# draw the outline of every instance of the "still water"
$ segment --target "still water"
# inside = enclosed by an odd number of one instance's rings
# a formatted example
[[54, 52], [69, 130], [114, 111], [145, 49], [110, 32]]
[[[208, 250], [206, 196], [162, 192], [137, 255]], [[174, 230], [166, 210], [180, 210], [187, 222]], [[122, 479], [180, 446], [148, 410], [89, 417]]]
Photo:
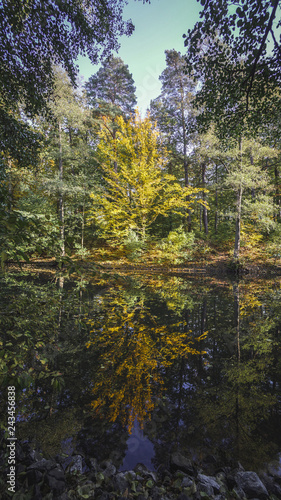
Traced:
[[225, 281], [213, 277], [146, 274], [120, 276], [87, 274], [75, 279], [50, 275], [11, 272], [1, 276], [1, 344], [0, 349], [1, 393], [1, 427], [5, 430], [6, 422], [5, 392], [10, 384], [16, 387], [16, 438], [32, 440], [48, 457], [75, 452], [99, 460], [111, 459], [120, 470], [129, 470], [140, 461], [152, 470], [169, 461], [170, 454], [177, 450], [203, 467], [214, 462], [219, 465], [241, 463], [246, 469], [260, 471], [270, 462], [278, 468], [281, 449], [280, 419], [281, 345], [281, 301], [280, 280], [261, 280]]

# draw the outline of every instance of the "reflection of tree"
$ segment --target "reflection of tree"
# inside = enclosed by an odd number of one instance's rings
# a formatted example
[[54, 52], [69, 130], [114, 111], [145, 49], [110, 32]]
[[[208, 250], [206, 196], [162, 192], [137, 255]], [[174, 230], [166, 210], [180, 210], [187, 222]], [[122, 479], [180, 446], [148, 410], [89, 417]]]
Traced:
[[280, 446], [280, 439], [276, 430], [280, 424], [280, 416], [277, 402], [281, 371], [280, 354], [280, 326], [281, 322], [280, 291], [272, 292], [272, 283], [261, 283], [240, 283], [223, 290], [214, 288], [210, 294], [205, 294], [194, 306], [193, 310], [186, 316], [187, 328], [192, 330], [195, 336], [207, 329], [209, 333], [198, 348], [207, 351], [203, 356], [190, 357], [186, 360], [175, 360], [165, 371], [164, 382], [166, 389], [165, 407], [158, 406], [153, 412], [152, 421], [155, 425], [146, 426], [149, 438], [155, 442], [156, 461], [162, 463], [165, 451], [178, 449], [188, 456], [196, 457], [200, 461], [210, 454], [221, 460], [221, 465], [225, 465], [228, 460], [240, 460], [245, 467], [257, 469], [272, 458]]
[[232, 457], [245, 463], [251, 454], [251, 467], [255, 463], [262, 463], [272, 445], [260, 432], [260, 428], [266, 419], [269, 419], [273, 408], [276, 402], [276, 398], [268, 389], [267, 385], [270, 378], [270, 368], [272, 364], [272, 340], [271, 321], [267, 321], [261, 311], [261, 303], [258, 299], [258, 287], [254, 291], [238, 284], [233, 285], [234, 316], [233, 321], [233, 337], [232, 350], [224, 361], [220, 384], [216, 386], [212, 378], [200, 387], [197, 394], [198, 418], [207, 431], [205, 433], [206, 443], [222, 443], [221, 448], [226, 450]]
[[[80, 299], [81, 282], [70, 285], [66, 279], [63, 287], [63, 278], [56, 283], [37, 276], [26, 276], [26, 273], [8, 273], [1, 278], [0, 298], [2, 306], [0, 318], [0, 327], [3, 332], [0, 342], [0, 390], [6, 391], [7, 385], [15, 385], [17, 398], [17, 417], [22, 423], [18, 425], [18, 433], [29, 433], [33, 426], [33, 437], [38, 423], [38, 437], [45, 427], [46, 441], [55, 432], [47, 430], [56, 427], [55, 420], [60, 411], [60, 422], [65, 421], [60, 427], [70, 428], [74, 427], [68, 421], [67, 415], [63, 416], [64, 409], [77, 406], [88, 389], [89, 381], [84, 379], [84, 392], [79, 384], [83, 379], [80, 374], [87, 363], [83, 338], [87, 330], [83, 317], [88, 308], [88, 297], [84, 297], [83, 306]], [[47, 416], [54, 418], [54, 422], [49, 421], [45, 426]], [[6, 395], [3, 399], [3, 405], [6, 399]], [[0, 413], [5, 416], [5, 411]]]
[[91, 347], [94, 352], [99, 352], [98, 365], [95, 375], [93, 391], [94, 399], [92, 405], [95, 411], [107, 413], [111, 421], [115, 421], [118, 415], [130, 431], [136, 417], [141, 426], [145, 417], [149, 417], [161, 392], [162, 380], [161, 369], [170, 365], [178, 358], [185, 358], [191, 354], [198, 354], [198, 350], [193, 346], [194, 340], [190, 331], [186, 331], [186, 326], [184, 321], [166, 325], [161, 324], [158, 318], [152, 314], [142, 301], [130, 308], [120, 294], [113, 299], [105, 300], [103, 313], [99, 312], [97, 316], [91, 323], [93, 329], [87, 347]]
[[[281, 447], [281, 437], [276, 431], [280, 425], [280, 410], [276, 402], [280, 397], [281, 377], [280, 334], [281, 329], [280, 286], [271, 282], [241, 282], [235, 285], [223, 284], [208, 286], [208, 282], [177, 277], [143, 276], [115, 281], [115, 286], [111, 287], [109, 279], [99, 287], [99, 293], [82, 279], [72, 283], [67, 279], [61, 285], [8, 273], [2, 280], [0, 325], [3, 331], [0, 360], [2, 368], [2, 387], [15, 384], [17, 388], [17, 415], [22, 420], [17, 426], [19, 438], [33, 435], [44, 442], [50, 451], [59, 443], [59, 436], [75, 435], [79, 430], [77, 441], [84, 454], [102, 459], [109, 457], [122, 441], [118, 461], [122, 463], [121, 451], [125, 450], [127, 435], [120, 423], [133, 423], [135, 415], [141, 421], [150, 414], [151, 420], [146, 419], [144, 431], [155, 446], [157, 460], [161, 461], [167, 450], [178, 448], [185, 454], [192, 450], [197, 457], [212, 453], [219, 456], [224, 466], [228, 456], [240, 460], [244, 466], [257, 467], [275, 453], [275, 445]], [[87, 405], [94, 400], [95, 412]], [[203, 354], [194, 356], [189, 354], [198, 351]], [[87, 324], [88, 318], [92, 318], [92, 327]], [[3, 405], [3, 424], [6, 412]], [[207, 329], [208, 337], [201, 337]], [[20, 387], [25, 387], [25, 392], [21, 394]]]

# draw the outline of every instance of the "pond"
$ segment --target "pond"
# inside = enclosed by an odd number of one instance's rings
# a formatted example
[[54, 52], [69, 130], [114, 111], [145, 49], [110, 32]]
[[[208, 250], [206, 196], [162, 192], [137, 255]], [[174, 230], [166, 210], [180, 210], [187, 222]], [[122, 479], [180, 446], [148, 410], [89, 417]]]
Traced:
[[1, 384], [1, 428], [7, 433], [7, 386], [16, 386], [16, 437], [22, 442], [29, 440], [49, 458], [61, 454], [67, 458], [74, 452], [99, 462], [109, 458], [120, 471], [132, 469], [139, 461], [153, 471], [168, 463], [171, 453], [178, 451], [202, 467], [239, 463], [247, 470], [261, 471], [270, 463], [278, 469], [281, 455], [280, 412], [281, 355], [281, 296], [280, 281], [258, 279], [234, 281], [198, 275], [175, 276], [166, 274], [97, 275], [93, 272], [71, 279], [53, 274], [22, 272], [7, 272], [1, 278], [1, 346], [0, 350]]

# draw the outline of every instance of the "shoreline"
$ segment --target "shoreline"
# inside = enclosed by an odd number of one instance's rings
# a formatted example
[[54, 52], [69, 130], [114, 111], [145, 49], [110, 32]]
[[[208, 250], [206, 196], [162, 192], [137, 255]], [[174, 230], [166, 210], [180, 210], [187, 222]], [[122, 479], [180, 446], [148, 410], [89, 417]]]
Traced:
[[[126, 499], [151, 500], [246, 500], [250, 499], [269, 500], [281, 499], [281, 469], [274, 469], [271, 465], [266, 472], [258, 474], [250, 470], [245, 471], [239, 462], [234, 466], [217, 467], [214, 459], [211, 473], [199, 467], [178, 452], [173, 452], [170, 457], [168, 467], [160, 465], [157, 471], [150, 470], [144, 465], [139, 463], [131, 470], [119, 471], [110, 459], [105, 460], [99, 464], [95, 458], [87, 456], [76, 450], [69, 456], [61, 455], [45, 458], [39, 450], [34, 448], [34, 443], [23, 442], [19, 441], [16, 446], [16, 494], [11, 497], [8, 493], [2, 490], [2, 499], [17, 498], [30, 498], [38, 500], [73, 500], [77, 499], [108, 500]], [[5, 452], [2, 446], [1, 461], [5, 463]], [[3, 479], [8, 471], [4, 469]]]

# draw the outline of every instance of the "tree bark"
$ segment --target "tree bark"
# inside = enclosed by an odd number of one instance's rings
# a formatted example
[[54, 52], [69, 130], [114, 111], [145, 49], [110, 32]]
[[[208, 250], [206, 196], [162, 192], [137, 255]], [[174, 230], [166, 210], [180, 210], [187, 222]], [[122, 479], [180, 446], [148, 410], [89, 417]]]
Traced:
[[281, 204], [279, 188], [280, 177], [279, 176], [278, 166], [276, 164], [275, 167], [275, 189], [276, 203], [277, 207], [276, 222], [279, 222], [281, 219]]
[[64, 206], [64, 198], [62, 188], [63, 176], [63, 172], [62, 149], [62, 141], [61, 132], [62, 130], [61, 123], [59, 123], [59, 179], [60, 183], [59, 192], [59, 209], [60, 231], [61, 253], [62, 258], [63, 257], [65, 256], [65, 227]]
[[[241, 228], [241, 217], [242, 199], [243, 189], [242, 184], [242, 180], [241, 178], [239, 189], [238, 187], [237, 196], [237, 200], [236, 221], [235, 241], [234, 250], [234, 259], [239, 259], [240, 250]], [[241, 168], [242, 166], [242, 139], [241, 137], [239, 143], [240, 156]]]
[[241, 184], [240, 186], [237, 193], [237, 208], [236, 223], [235, 240], [234, 253], [234, 257], [235, 259], [239, 259], [240, 249], [241, 229], [241, 215], [242, 197], [243, 189]]
[[216, 167], [216, 180], [215, 197], [215, 234], [217, 234], [218, 220], [218, 197], [217, 182], [218, 178], [217, 171], [217, 164]]
[[[205, 234], [208, 235], [208, 218], [207, 209], [205, 205], [203, 205], [203, 222]], [[203, 188], [202, 197], [204, 203], [206, 201], [206, 197], [204, 189], [205, 189], [205, 180], [206, 166], [203, 162], [202, 165], [202, 184]]]
[[[181, 110], [182, 127], [183, 137], [183, 145], [184, 165], [185, 187], [189, 187], [189, 164], [187, 156], [187, 137], [185, 121], [184, 112], [184, 95], [183, 84], [181, 80], [180, 81], [180, 86], [181, 104], [180, 102]], [[188, 224], [187, 224], [189, 233], [191, 230], [191, 212], [192, 211], [188, 210]], [[189, 197], [187, 196], [186, 200], [189, 201]]]

